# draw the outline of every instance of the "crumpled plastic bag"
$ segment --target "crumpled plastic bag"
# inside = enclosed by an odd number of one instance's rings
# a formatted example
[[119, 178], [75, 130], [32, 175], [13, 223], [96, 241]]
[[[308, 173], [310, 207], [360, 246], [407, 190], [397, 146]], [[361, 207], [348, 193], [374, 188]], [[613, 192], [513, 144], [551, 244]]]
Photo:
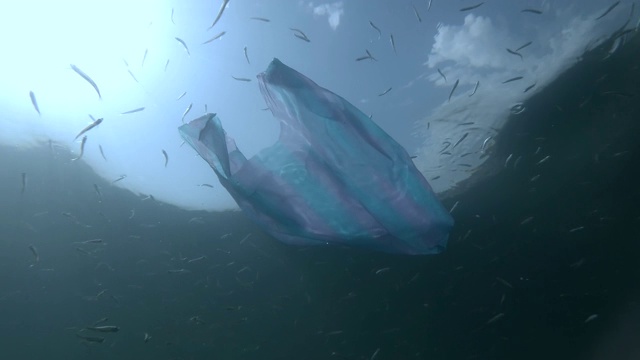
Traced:
[[233, 139], [227, 136], [216, 114], [207, 114], [179, 127], [181, 135], [215, 171], [221, 183], [232, 196], [246, 215], [274, 237], [288, 244], [307, 245], [336, 244], [361, 247], [390, 253], [413, 254], [437, 254], [445, 248], [454, 221], [436, 197], [427, 181], [417, 169], [405, 149], [388, 135], [363, 113], [341, 97], [323, 88], [275, 58], [265, 72], [258, 75], [261, 92], [274, 116], [280, 120], [281, 128], [279, 140], [250, 159], [246, 158], [237, 148]]

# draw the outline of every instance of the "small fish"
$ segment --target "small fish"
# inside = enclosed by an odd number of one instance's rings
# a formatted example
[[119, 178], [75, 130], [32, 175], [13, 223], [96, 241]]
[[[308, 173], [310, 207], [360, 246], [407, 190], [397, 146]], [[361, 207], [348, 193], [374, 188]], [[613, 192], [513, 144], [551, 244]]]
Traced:
[[479, 81], [477, 81], [475, 86], [472, 92], [469, 96], [469, 97], [473, 96], [476, 92], [479, 86]]
[[222, 31], [210, 39], [206, 41], [203, 43], [201, 44], [205, 44], [210, 43], [220, 38], [226, 34], [226, 31]]
[[79, 333], [76, 333], [76, 336], [83, 340], [87, 341], [88, 342], [103, 343], [105, 340], [106, 339], [102, 337], [86, 336]]
[[182, 268], [183, 269], [174, 269], [168, 270], [168, 273], [173, 274], [186, 274], [192, 272], [186, 269]]
[[192, 108], [193, 104], [192, 102], [187, 108], [183, 114], [181, 119], [184, 124], [184, 120], [186, 116]]
[[120, 181], [126, 178], [128, 176], [126, 175], [122, 175], [116, 179], [113, 182], [112, 180], [112, 184]]
[[383, 267], [385, 268], [381, 268], [375, 271], [376, 276], [377, 275], [385, 273], [389, 271], [390, 271], [390, 267]]
[[447, 82], [447, 78], [446, 77], [443, 73], [438, 67], [437, 69], [438, 73], [442, 76], [445, 82]]
[[187, 92], [185, 92], [187, 91], [183, 92], [180, 96], [176, 98], [176, 101], [180, 100], [182, 98], [186, 95]]
[[414, 12], [414, 13], [416, 17], [419, 22], [423, 22], [422, 21], [421, 17], [417, 9], [414, 5], [412, 5]]
[[370, 360], [375, 360], [380, 351], [380, 348], [377, 348], [374, 352], [370, 358]]
[[477, 8], [484, 4], [484, 2], [483, 2], [478, 3], [478, 4], [462, 8], [458, 11], [462, 12], [469, 11]]
[[121, 329], [117, 326], [112, 326], [108, 325], [106, 326], [98, 326], [86, 327], [85, 329], [98, 332], [117, 332]]
[[392, 46], [392, 48], [394, 52], [394, 54], [396, 54], [397, 55], [395, 42], [394, 39], [393, 34], [390, 34], [390, 42]]
[[165, 159], [165, 165], [164, 163], [165, 168], [167, 167], [169, 159], [167, 152], [166, 152], [163, 148], [162, 153]]
[[[100, 244], [104, 243], [102, 239], [92, 239], [83, 241], [77, 242], [74, 243], [78, 244]], [[106, 290], [103, 290], [98, 296], [102, 295]]]
[[217, 15], [212, 24], [208, 29], [208, 30], [214, 27], [216, 24], [220, 19], [225, 9], [229, 2], [229, 0], [223, 0], [223, 2], [221, 6]]
[[248, 55], [248, 50], [246, 45], [243, 50], [244, 50], [244, 54], [248, 64], [250, 64], [250, 61]]
[[509, 155], [506, 160], [504, 165], [505, 169], [508, 165], [513, 156], [513, 154], [509, 154]]
[[187, 261], [189, 263], [191, 263], [203, 260], [207, 258], [206, 256], [199, 256], [201, 257], [194, 258]]
[[127, 70], [130, 75], [134, 80], [135, 82], [139, 83], [138, 79], [135, 76], [130, 69], [127, 69]]
[[146, 343], [150, 340], [152, 339], [151, 335], [150, 335], [147, 333], [145, 333], [144, 336], [144, 342]]
[[519, 80], [523, 79], [523, 77], [521, 76], [516, 76], [518, 77], [514, 77], [509, 79], [502, 82], [502, 84], [504, 84]]
[[37, 251], [37, 250], [34, 245], [30, 245], [28, 246], [34, 257], [36, 263], [39, 262], [39, 255]]
[[250, 82], [251, 80], [252, 79], [239, 77], [232, 76], [233, 79], [239, 81], [246, 82]]
[[594, 320], [598, 318], [598, 314], [593, 314], [589, 316], [584, 322], [585, 324]]
[[371, 21], [369, 21], [370, 26], [378, 32], [379, 36], [378, 37], [378, 41], [381, 37], [382, 33], [380, 29]]
[[102, 201], [102, 195], [100, 189], [98, 185], [94, 183], [94, 185], [93, 183], [94, 189], [95, 191], [98, 196], [99, 200]]
[[516, 52], [525, 48], [531, 45], [532, 43], [532, 41], [530, 41], [526, 43], [519, 47], [515, 50]]
[[526, 9], [521, 10], [521, 12], [528, 13], [536, 14], [539, 15], [543, 13], [542, 11], [536, 9], [528, 8]]
[[103, 119], [104, 118], [98, 118], [100, 119], [96, 119], [94, 122], [87, 126], [83, 129], [80, 132], [80, 133], [73, 139], [76, 140], [81, 136], [90, 130], [102, 123]]
[[214, 188], [214, 186], [206, 183], [201, 184], [197, 185], [197, 186], [204, 187]]
[[448, 100], [449, 102], [451, 98], [459, 83], [459, 79], [457, 79], [453, 86], [453, 87], [449, 95]]
[[620, 1], [617, 1], [611, 5], [603, 14], [596, 18], [594, 19], [597, 20], [598, 20], [604, 17], [620, 4]]
[[265, 22], [270, 22], [270, 19], [261, 17], [252, 17], [249, 19], [254, 20]]
[[25, 190], [26, 192], [27, 182], [27, 175], [24, 171], [21, 175], [22, 181], [21, 194], [24, 194]]
[[148, 49], [145, 49], [145, 50], [141, 64], [141, 68], [143, 67], [146, 60], [146, 58], [148, 53]]
[[74, 161], [81, 159], [83, 155], [84, 151], [85, 143], [86, 145], [87, 136], [85, 135], [82, 139], [80, 147], [80, 153], [78, 157], [71, 160]]
[[97, 85], [90, 77], [76, 66], [74, 64], [70, 64], [71, 68], [79, 75], [88, 82], [90, 83], [97, 93], [100, 99], [101, 99], [101, 94]]
[[383, 92], [379, 94], [378, 95], [378, 96], [382, 96], [388, 93], [392, 90], [392, 87], [389, 88]]
[[520, 225], [525, 225], [531, 222], [534, 218], [535, 217], [531, 216], [526, 218], [520, 222]]
[[490, 136], [486, 138], [483, 143], [481, 150], [484, 151], [487, 146], [487, 145], [492, 138], [492, 136]]
[[491, 324], [499, 320], [503, 317], [504, 317], [504, 313], [499, 313], [487, 321], [486, 324], [487, 325]]
[[174, 8], [172, 8], [171, 11], [171, 18], [170, 18], [172, 23], [175, 25], [174, 18]]
[[[175, 37], [175, 38], [184, 48], [189, 56], [190, 56], [190, 52], [186, 44], [181, 38]], [[167, 66], [169, 61], [167, 59]], [[166, 70], [166, 65], [165, 67], [165, 72]]]
[[458, 145], [464, 140], [466, 139], [466, 138], [469, 134], [468, 132], [466, 133], [456, 142], [452, 148], [452, 149], [456, 147]]
[[170, 61], [170, 59], [167, 59], [167, 60], [164, 67], [164, 72], [166, 72], [168, 66]]
[[307, 36], [302, 30], [295, 28], [291, 28], [289, 29], [295, 32], [294, 36], [298, 37], [298, 38], [303, 40], [307, 42], [310, 42], [309, 38]]
[[105, 161], [107, 161], [107, 157], [106, 159], [103, 149], [101, 145], [99, 145], [99, 150], [101, 154], [101, 155]]
[[108, 317], [105, 317], [98, 320], [99, 321], [94, 322], [93, 326], [96, 326], [107, 321], [108, 321]]
[[523, 56], [519, 53], [516, 51], [512, 50], [508, 48], [505, 50], [511, 54], [519, 56], [521, 59], [522, 60], [523, 60]]
[[461, 201], [456, 201], [450, 210], [449, 213], [452, 214], [458, 206], [460, 202]]
[[36, 99], [35, 95], [33, 91], [30, 91], [29, 93], [32, 104], [34, 108], [38, 113], [40, 115], [41, 115]]
[[530, 90], [537, 85], [536, 84], [536, 83], [533, 84], [527, 87], [524, 91], [524, 93], [528, 92]]
[[537, 165], [540, 165], [544, 163], [549, 160], [550, 156], [547, 156], [545, 157], [538, 162]]
[[143, 111], [144, 109], [145, 111], [145, 107], [142, 107], [134, 109], [121, 113], [121, 115], [130, 114]]
[[432, 5], [432, 0], [429, 0], [428, 5], [427, 11], [429, 11]]
[[356, 58], [356, 61], [361, 61], [366, 59], [370, 59], [376, 61], [378, 60], [374, 58], [368, 50], [369, 49], [365, 49], [366, 54], [367, 55]]

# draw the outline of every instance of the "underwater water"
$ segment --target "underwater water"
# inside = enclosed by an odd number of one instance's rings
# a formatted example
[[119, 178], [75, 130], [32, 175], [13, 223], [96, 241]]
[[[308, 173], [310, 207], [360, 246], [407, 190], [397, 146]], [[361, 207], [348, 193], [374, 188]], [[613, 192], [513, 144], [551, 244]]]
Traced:
[[[636, 265], [640, 252], [640, 141], [640, 40], [636, 25], [638, 10], [631, 2], [590, 3], [588, 22], [614, 20], [612, 30], [576, 50], [576, 56], [548, 75], [538, 72], [554, 59], [542, 56], [532, 65], [523, 49], [523, 60], [495, 45], [510, 61], [527, 63], [536, 70], [493, 75], [488, 60], [477, 68], [478, 86], [465, 70], [481, 57], [449, 66], [444, 50], [433, 57], [424, 81], [433, 76], [434, 87], [425, 97], [438, 97], [442, 105], [401, 111], [396, 105], [404, 101], [419, 102], [419, 94], [394, 96], [403, 84], [375, 89], [373, 98], [360, 102], [357, 88], [371, 90], [362, 78], [378, 73], [386, 82], [408, 70], [353, 72], [354, 81], [336, 81], [316, 62], [293, 60], [293, 67], [351, 101], [405, 148], [455, 222], [443, 252], [431, 255], [390, 254], [362, 247], [288, 245], [273, 237], [243, 213], [210, 194], [223, 189], [208, 165], [186, 146], [181, 147], [177, 127], [200, 116], [203, 112], [183, 114], [188, 103], [175, 102], [183, 90], [171, 95], [171, 114], [146, 103], [129, 104], [134, 111], [119, 118], [108, 115], [110, 87], [96, 79], [103, 101], [83, 78], [69, 69], [70, 75], [99, 106], [83, 113], [104, 114], [105, 122], [87, 132], [87, 152], [82, 159], [73, 138], [88, 122], [72, 124], [66, 134], [43, 131], [20, 143], [4, 141], [0, 148], [0, 351], [1, 359], [363, 359], [635, 359], [640, 357], [640, 268]], [[357, 51], [348, 54], [349, 66], [384, 65], [385, 57], [402, 52], [402, 33], [429, 24], [436, 32], [438, 2], [406, 3], [390, 12], [396, 27], [393, 48], [382, 20], [359, 21], [369, 42], [345, 38], [346, 45], [357, 43]], [[226, 101], [210, 102], [208, 112], [218, 112], [241, 148], [272, 143], [258, 127], [246, 129], [242, 111], [264, 114], [253, 92], [228, 111]], [[203, 41], [231, 27], [229, 20], [242, 17], [254, 25], [276, 25], [279, 12], [248, 1], [234, 10], [234, 0], [219, 13], [222, 1], [210, 3], [203, 32], [220, 13], [220, 18]], [[483, 16], [500, 24], [501, 14], [522, 14], [520, 8], [489, 2], [471, 10], [458, 9], [480, 3], [457, 2], [444, 12], [480, 31]], [[325, 5], [306, 3], [299, 6], [330, 31], [338, 32], [349, 24], [349, 3], [338, 2]], [[332, 38], [288, 19], [294, 35], [281, 24], [291, 46], [328, 47]], [[261, 46], [228, 41], [238, 48], [235, 61], [262, 69], [280, 52]], [[44, 129], [55, 118], [48, 118], [45, 90], [34, 90], [39, 110], [34, 112], [28, 91], [19, 93], [36, 125]], [[9, 91], [0, 93], [6, 113], [0, 116], [4, 138], [28, 118], [9, 107]], [[165, 22], [188, 23], [185, 13], [191, 5], [168, 4]], [[545, 1], [531, 8], [543, 10], [528, 27], [554, 11]], [[158, 123], [136, 124], [127, 117], [148, 115]], [[171, 133], [172, 145], [162, 142], [158, 127]], [[444, 42], [454, 25], [441, 25], [438, 30]], [[116, 137], [110, 129], [123, 126], [131, 136]], [[398, 127], [396, 116], [418, 120]], [[149, 88], [148, 99], [168, 103]], [[388, 54], [379, 51], [378, 27]], [[325, 65], [332, 70], [340, 46]], [[234, 98], [245, 93], [223, 85]], [[469, 18], [467, 12], [494, 11]], [[199, 56], [188, 41], [193, 62]], [[198, 84], [202, 92], [216, 84]], [[438, 72], [450, 74], [445, 83]], [[570, 43], [552, 42], [551, 48]], [[227, 79], [244, 86], [245, 80]]]

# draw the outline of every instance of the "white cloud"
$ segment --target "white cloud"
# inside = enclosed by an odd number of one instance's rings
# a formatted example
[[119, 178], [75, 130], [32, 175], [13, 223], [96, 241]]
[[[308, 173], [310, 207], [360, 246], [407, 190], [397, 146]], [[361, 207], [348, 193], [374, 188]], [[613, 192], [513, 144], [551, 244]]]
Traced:
[[309, 7], [311, 7], [315, 15], [324, 16], [328, 16], [328, 20], [329, 24], [333, 30], [336, 30], [340, 23], [341, 17], [344, 13], [343, 1], [336, 2], [314, 6], [313, 3], [309, 3]]

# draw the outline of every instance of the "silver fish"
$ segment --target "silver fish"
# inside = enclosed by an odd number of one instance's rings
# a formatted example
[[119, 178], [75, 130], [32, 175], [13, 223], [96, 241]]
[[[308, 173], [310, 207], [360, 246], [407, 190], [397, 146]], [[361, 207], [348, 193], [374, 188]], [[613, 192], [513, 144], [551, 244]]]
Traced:
[[208, 29], [209, 29], [213, 28], [220, 19], [225, 9], [229, 2], [229, 0], [223, 0], [223, 2], [221, 6], [217, 15], [212, 24]]
[[83, 155], [84, 151], [85, 143], [86, 145], [87, 136], [85, 135], [82, 139], [82, 141], [80, 147], [80, 153], [78, 157], [71, 160], [74, 161], [81, 159]]
[[187, 91], [183, 92], [180, 96], [176, 98], [176, 101], [180, 100], [182, 98], [186, 95], [187, 92], [185, 92]]
[[98, 196], [99, 200], [102, 201], [102, 196], [99, 186], [97, 184], [93, 184], [95, 191]]
[[462, 8], [458, 11], [462, 11], [461, 12], [472, 10], [477, 8], [484, 4], [484, 2], [482, 2], [475, 5], [470, 6]]
[[121, 113], [122, 115], [136, 113], [136, 112], [140, 112], [146, 109], [144, 108], [146, 107], [142, 107], [134, 109]]
[[135, 76], [130, 69], [127, 70], [128, 72], [134, 80], [134, 81], [138, 83], [139, 82], [137, 78]]
[[244, 54], [248, 64], [250, 64], [250, 59], [249, 61], [247, 46], [245, 46], [244, 49]]
[[187, 108], [183, 114], [181, 121], [184, 123], [184, 120], [186, 116], [192, 108], [193, 104], [192, 102]]
[[531, 45], [532, 43], [532, 41], [530, 41], [526, 43], [519, 47], [515, 50], [516, 52], [525, 48]]
[[470, 97], [473, 96], [476, 92], [479, 86], [479, 81], [477, 81], [472, 93], [468, 96]]
[[167, 167], [169, 159], [167, 152], [166, 152], [163, 148], [162, 153], [165, 159], [165, 162], [164, 166]]
[[232, 78], [238, 81], [249, 82], [252, 80], [248, 78], [244, 78], [232, 76]]
[[98, 332], [117, 332], [121, 329], [117, 326], [112, 326], [106, 325], [108, 326], [98, 326], [86, 327], [85, 329]]
[[76, 333], [76, 336], [83, 340], [87, 341], [88, 342], [103, 343], [105, 340], [105, 338], [101, 337], [90, 336], [86, 336], [79, 333]]
[[165, 73], [169, 64], [170, 60], [171, 59], [167, 59], [167, 60], [164, 67], [164, 68]]
[[523, 56], [519, 53], [516, 51], [512, 50], [508, 48], [505, 50], [511, 54], [518, 56], [523, 60]]
[[27, 174], [24, 172], [21, 174], [22, 180], [21, 194], [24, 194], [25, 190], [26, 192], [27, 182]]
[[101, 155], [105, 161], [107, 161], [107, 157], [106, 159], [103, 149], [101, 145], [99, 145], [99, 148]]
[[261, 17], [252, 17], [249, 19], [265, 22], [270, 22], [270, 19], [265, 18]]
[[288, 28], [296, 33], [293, 35], [303, 40], [307, 42], [310, 42], [310, 40], [307, 36], [302, 30], [295, 28]]
[[28, 246], [34, 257], [36, 263], [39, 262], [39, 255], [37, 251], [37, 250], [34, 245], [30, 245]]
[[370, 59], [376, 61], [377, 61], [377, 59], [371, 55], [371, 53], [366, 49], [365, 48], [366, 55], [356, 58], [356, 61], [361, 61], [366, 59]]
[[516, 76], [518, 77], [514, 77], [509, 79], [502, 82], [504, 84], [519, 80], [523, 79], [523, 77], [521, 76]]
[[71, 68], [79, 75], [88, 82], [90, 83], [97, 93], [100, 99], [101, 99], [101, 94], [97, 85], [90, 77], [76, 66], [74, 64], [70, 64]]
[[611, 5], [603, 14], [596, 18], [594, 19], [597, 20], [598, 20], [604, 17], [605, 16], [609, 13], [620, 4], [620, 1], [617, 1]]
[[205, 187], [214, 188], [214, 186], [210, 184], [204, 183], [202, 184], [200, 184], [196, 186]]
[[174, 8], [172, 8], [171, 11], [171, 21], [175, 26], [174, 17]]
[[432, 5], [432, 0], [429, 0], [428, 5], [427, 11], [429, 11]]
[[113, 182], [112, 180], [112, 184], [120, 181], [126, 178], [128, 176], [126, 175], [122, 175], [116, 179]]
[[[190, 56], [190, 53], [188, 48], [185, 42], [181, 39], [177, 37], [174, 38], [184, 47], [184, 48], [189, 56]], [[167, 63], [168, 65], [168, 60]], [[166, 70], [166, 65], [165, 68]]]
[[146, 58], [148, 53], [148, 49], [145, 49], [145, 50], [141, 64], [141, 67], [143, 67], [146, 60]]
[[382, 34], [381, 30], [371, 21], [369, 21], [370, 26], [378, 32], [378, 35], [379, 33], [378, 39], [380, 39]]
[[521, 10], [521, 12], [530, 13], [539, 15], [543, 13], [542, 11], [536, 9], [529, 8]]
[[392, 46], [392, 48], [394, 52], [394, 54], [398, 55], [397, 54], [396, 50], [395, 41], [393, 35], [394, 34], [390, 34], [390, 42]]
[[392, 87], [389, 88], [383, 92], [379, 94], [378, 95], [378, 96], [382, 96], [388, 93], [392, 90]]
[[536, 83], [533, 84], [527, 87], [524, 91], [524, 93], [528, 92], [530, 90], [537, 85], [536, 84]]
[[40, 116], [41, 114], [36, 100], [35, 95], [33, 91], [30, 91], [30, 97], [32, 104], [34, 108], [38, 113]]
[[419, 22], [423, 22], [422, 21], [421, 17], [417, 9], [414, 5], [412, 5], [414, 12], [414, 13], [416, 17]]
[[443, 73], [438, 67], [437, 69], [438, 73], [442, 76], [445, 82], [447, 82], [447, 78], [446, 77]]
[[220, 38], [226, 34], [226, 31], [222, 31], [210, 39], [206, 41], [203, 43], [201, 44], [206, 44], [214, 41]]
[[457, 79], [453, 86], [453, 87], [449, 95], [448, 100], [449, 102], [451, 98], [459, 83], [459, 79]]
[[97, 126], [103, 121], [103, 118], [100, 118], [94, 121], [94, 122], [83, 129], [82, 128], [81, 132], [73, 139], [76, 140], [85, 133]]

